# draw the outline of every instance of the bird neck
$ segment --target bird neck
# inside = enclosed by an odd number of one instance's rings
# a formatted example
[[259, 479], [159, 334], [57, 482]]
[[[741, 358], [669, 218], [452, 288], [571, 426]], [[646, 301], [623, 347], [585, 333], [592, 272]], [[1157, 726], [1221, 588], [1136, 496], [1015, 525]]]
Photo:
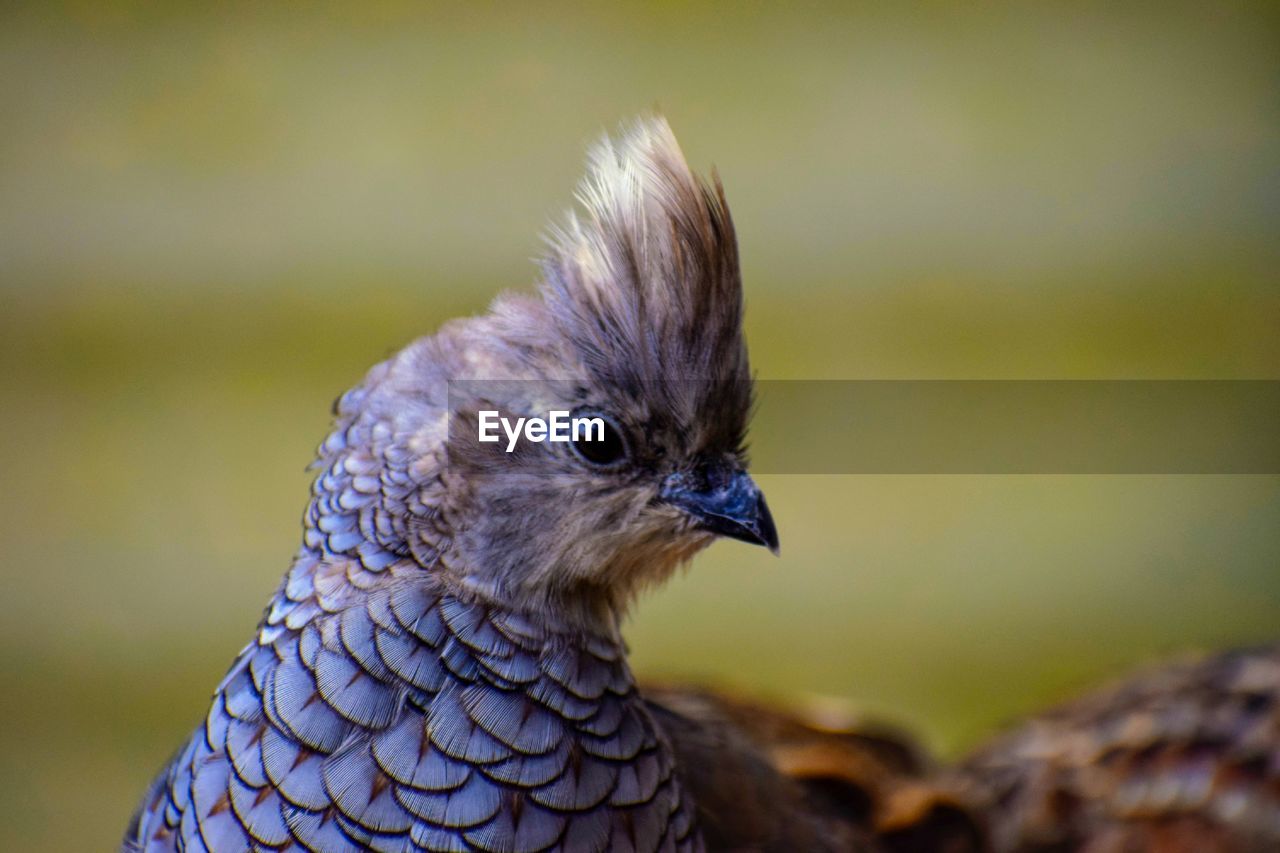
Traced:
[[527, 649], [576, 647], [590, 648], [623, 667], [630, 678], [626, 664], [627, 648], [620, 631], [620, 617], [609, 603], [575, 595], [563, 601], [525, 597], [519, 605], [490, 587], [459, 573], [425, 569], [412, 557], [400, 558], [384, 565], [321, 549], [303, 548], [296, 558], [267, 611], [265, 627], [279, 626], [297, 630], [317, 618], [357, 607], [373, 612], [386, 612], [397, 601], [436, 602], [431, 607], [445, 607], [456, 614], [465, 611], [501, 626], [511, 626]]
[[628, 585], [617, 579], [643, 574], [629, 563], [603, 575], [611, 579], [605, 583], [582, 582], [568, 588], [546, 580], [574, 574], [549, 564], [540, 571], [498, 572], [492, 566], [474, 565], [475, 549], [461, 547], [462, 536], [441, 481], [417, 473], [413, 478], [385, 460], [414, 454], [394, 443], [375, 452], [370, 448], [373, 437], [366, 423], [340, 425], [322, 446], [310, 503], [305, 515], [302, 547], [294, 572], [312, 576], [334, 596], [348, 596], [389, 585], [412, 584], [501, 612], [529, 615], [554, 628], [557, 634], [589, 636], [624, 649], [619, 628], [633, 596]]

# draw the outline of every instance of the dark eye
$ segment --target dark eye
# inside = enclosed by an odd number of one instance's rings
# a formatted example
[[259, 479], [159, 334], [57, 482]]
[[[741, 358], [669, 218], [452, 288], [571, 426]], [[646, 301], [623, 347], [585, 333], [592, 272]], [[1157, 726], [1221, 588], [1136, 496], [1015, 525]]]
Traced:
[[599, 412], [574, 412], [572, 447], [579, 457], [596, 467], [613, 467], [626, 460], [629, 451], [628, 444], [621, 429], [611, 418]]

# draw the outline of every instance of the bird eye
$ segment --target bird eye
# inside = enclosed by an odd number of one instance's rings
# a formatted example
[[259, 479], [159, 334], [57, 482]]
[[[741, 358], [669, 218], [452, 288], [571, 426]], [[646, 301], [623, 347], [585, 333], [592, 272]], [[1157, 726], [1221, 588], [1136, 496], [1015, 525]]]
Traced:
[[628, 454], [628, 444], [620, 427], [610, 418], [598, 412], [575, 413], [575, 430], [571, 443], [574, 450], [580, 458], [597, 467], [608, 467], [615, 466], [625, 460]]

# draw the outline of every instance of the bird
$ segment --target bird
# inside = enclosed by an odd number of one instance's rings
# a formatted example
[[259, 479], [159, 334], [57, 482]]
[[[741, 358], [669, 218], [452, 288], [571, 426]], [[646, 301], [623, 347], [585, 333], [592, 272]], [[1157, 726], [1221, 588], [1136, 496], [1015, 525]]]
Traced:
[[650, 691], [650, 698], [676, 707], [716, 727], [744, 732], [768, 759], [774, 770], [795, 780], [807, 794], [802, 808], [860, 828], [879, 851], [972, 851], [984, 853], [1256, 853], [1280, 849], [1280, 643], [1175, 658], [1148, 666], [1014, 723], [952, 763], [936, 761], [904, 735], [818, 718], [784, 702], [763, 704], [737, 695], [684, 685]]
[[[301, 544], [251, 639], [215, 689], [206, 717], [148, 789], [121, 842], [123, 851], [354, 850], [864, 850], [855, 826], [806, 806], [802, 787], [747, 738], [644, 699], [629, 665], [620, 626], [637, 598], [719, 537], [779, 550], [778, 533], [766, 500], [747, 470], [746, 433], [754, 393], [743, 328], [743, 294], [736, 236], [721, 181], [692, 173], [666, 120], [653, 114], [593, 146], [574, 210], [552, 229], [535, 289], [500, 294], [484, 314], [451, 321], [377, 365], [335, 403], [333, 429], [319, 446]], [[601, 427], [566, 441], [482, 442], [478, 425], [484, 412], [529, 418], [570, 411]], [[734, 817], [705, 813], [735, 790]]]
[[[745, 737], [776, 772], [795, 780], [802, 792], [801, 802], [787, 811], [824, 816], [829, 827], [855, 827], [874, 850], [892, 853], [935, 851], [939, 853], [1258, 853], [1280, 850], [1280, 643], [1177, 658], [1151, 665], [1018, 721], [950, 764], [938, 761], [905, 734], [822, 709], [820, 714], [785, 699], [766, 702], [698, 685], [656, 685], [645, 691], [649, 700], [708, 730], [703, 739]], [[734, 810], [714, 801], [710, 821], [737, 819]], [[705, 774], [714, 763], [687, 753], [688, 765]]]
[[1176, 660], [1142, 670], [1019, 723], [980, 747], [949, 772], [951, 788], [969, 814], [984, 825], [991, 850], [1002, 851], [1080, 850], [1095, 853], [1150, 851], [1161, 853], [1221, 853], [1280, 850], [1280, 643]]

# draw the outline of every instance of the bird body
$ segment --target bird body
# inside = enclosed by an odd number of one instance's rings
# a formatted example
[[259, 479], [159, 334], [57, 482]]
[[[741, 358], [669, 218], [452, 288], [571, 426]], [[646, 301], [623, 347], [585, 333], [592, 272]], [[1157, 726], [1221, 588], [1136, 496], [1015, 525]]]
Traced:
[[356, 561], [318, 574], [301, 558], [275, 599], [257, 639], [243, 652], [215, 695], [208, 717], [146, 806], [137, 843], [141, 849], [170, 849], [179, 837], [188, 849], [230, 850], [297, 845], [316, 850], [395, 849], [585, 850], [590, 849], [698, 849], [690, 807], [674, 774], [671, 749], [637, 694], [619, 640], [540, 623], [419, 584], [396, 584], [406, 565], [371, 572]]

